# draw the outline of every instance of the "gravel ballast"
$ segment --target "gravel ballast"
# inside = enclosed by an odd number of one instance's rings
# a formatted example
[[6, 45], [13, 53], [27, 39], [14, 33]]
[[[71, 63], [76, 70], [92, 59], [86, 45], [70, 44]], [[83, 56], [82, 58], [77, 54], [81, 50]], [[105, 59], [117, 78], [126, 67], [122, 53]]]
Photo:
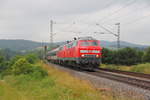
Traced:
[[101, 91], [101, 90], [112, 91], [112, 92], [114, 95], [115, 96], [126, 97], [131, 98], [137, 100], [150, 100], [150, 92], [149, 90], [145, 90], [141, 88], [135, 87], [127, 84], [112, 80], [105, 78], [92, 75], [88, 74], [83, 71], [82, 73], [82, 71], [78, 71], [71, 69], [60, 66], [61, 65], [49, 64], [56, 68], [69, 73], [73, 76], [78, 78], [82, 80], [86, 80], [90, 82], [95, 88]]

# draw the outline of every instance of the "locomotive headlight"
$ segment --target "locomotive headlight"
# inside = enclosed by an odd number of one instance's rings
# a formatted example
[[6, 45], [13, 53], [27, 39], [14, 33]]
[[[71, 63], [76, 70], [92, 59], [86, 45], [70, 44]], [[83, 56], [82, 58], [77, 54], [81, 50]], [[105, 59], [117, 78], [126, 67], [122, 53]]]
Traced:
[[98, 56], [100, 55], [96, 55], [96, 58], [100, 57]]
[[82, 54], [81, 57], [84, 57], [84, 54]]
[[80, 53], [88, 53], [88, 50], [80, 50]]
[[92, 53], [100, 53], [100, 50], [93, 50]]

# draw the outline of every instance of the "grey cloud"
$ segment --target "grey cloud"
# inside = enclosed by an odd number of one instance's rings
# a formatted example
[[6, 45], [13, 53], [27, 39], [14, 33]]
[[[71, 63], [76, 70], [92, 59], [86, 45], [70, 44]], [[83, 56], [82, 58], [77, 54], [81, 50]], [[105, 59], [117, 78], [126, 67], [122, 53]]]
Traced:
[[[89, 23], [92, 22], [94, 23], [99, 21], [99, 19], [104, 18], [105, 21], [106, 19], [106, 23], [104, 23], [104, 26], [112, 25], [116, 22], [119, 21], [122, 23], [128, 22], [140, 17], [142, 17], [142, 13], [144, 14], [149, 12], [147, 12], [150, 8], [143, 9], [143, 11], [139, 14], [132, 14], [133, 9], [139, 8], [142, 5], [150, 5], [150, 0], [135, 0], [137, 2], [133, 5], [135, 6], [127, 7], [128, 8], [122, 10], [118, 13], [112, 16], [110, 16], [112, 13], [118, 9], [126, 4], [126, 3], [134, 1], [134, 0], [0, 0], [0, 33], [12, 34], [8, 37], [11, 38], [21, 38], [39, 41], [43, 40], [48, 41], [49, 41], [49, 19], [53, 19], [57, 22], [62, 21], [65, 23], [70, 23], [74, 21], [79, 20], [78, 27], [74, 26], [68, 30], [82, 31], [85, 33], [95, 31], [100, 29], [96, 28], [90, 28], [87, 26], [83, 24], [81, 24], [81, 22], [85, 22]], [[127, 26], [122, 26], [122, 39], [124, 40], [136, 42], [136, 40], [133, 41], [131, 37], [136, 36], [135, 32], [136, 33], [139, 34], [143, 32], [143, 33], [145, 37], [150, 37], [147, 33], [149, 32], [149, 28], [141, 26], [141, 30], [137, 30], [138, 24], [133, 26], [137, 28], [132, 28], [132, 24]], [[62, 32], [61, 34], [60, 29], [64, 27], [65, 30], [67, 30], [67, 25], [61, 25], [57, 24], [55, 25], [54, 26], [54, 31], [58, 33], [55, 37], [55, 41], [65, 40], [76, 35], [75, 33], [66, 33]], [[149, 43], [149, 40], [147, 39], [146, 38], [144, 42], [141, 40], [140, 42], [140, 34], [139, 37], [137, 35], [137, 41], [138, 43]], [[60, 37], [59, 32], [60, 32], [61, 36], [64, 36], [65, 34], [69, 34], [68, 37]], [[145, 25], [149, 25], [148, 21], [143, 24]], [[6, 39], [8, 35], [1, 37]], [[110, 40], [115, 39], [110, 36]], [[115, 19], [118, 17], [124, 17], [122, 18]], [[139, 24], [143, 23], [144, 22], [140, 21]], [[129, 27], [133, 29], [129, 30], [128, 31]], [[128, 15], [130, 11], [131, 15]], [[111, 18], [111, 21], [107, 20]], [[128, 17], [124, 18], [126, 17], [124, 16], [130, 16]], [[135, 16], [135, 18], [132, 17]]]

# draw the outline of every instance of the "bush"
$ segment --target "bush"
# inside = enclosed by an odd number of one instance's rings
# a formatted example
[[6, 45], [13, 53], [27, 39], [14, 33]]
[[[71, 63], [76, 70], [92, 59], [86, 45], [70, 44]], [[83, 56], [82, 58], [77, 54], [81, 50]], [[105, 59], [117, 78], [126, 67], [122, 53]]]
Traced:
[[127, 65], [132, 65], [140, 63], [142, 63], [142, 60], [143, 52], [135, 49], [133, 48], [125, 48], [117, 50], [111, 50], [104, 48], [102, 51], [102, 62], [105, 64], [112, 64]]
[[32, 72], [32, 67], [30, 63], [24, 58], [21, 58], [15, 62], [12, 67], [12, 73], [16, 75], [23, 74], [28, 74]]
[[13, 57], [9, 62], [9, 67], [12, 67], [16, 62], [17, 61], [22, 58], [24, 57], [22, 56], [16, 55], [18, 56]]
[[150, 46], [145, 52], [143, 57], [143, 61], [146, 62], [150, 62]]
[[4, 64], [4, 57], [2, 56], [0, 56], [0, 73], [5, 69]]
[[21, 58], [15, 62], [13, 66], [12, 67], [12, 74], [16, 75], [27, 74], [34, 78], [35, 79], [40, 79], [46, 76], [48, 76], [48, 73], [43, 69], [41, 68], [43, 67], [33, 64], [29, 63], [27, 59], [22, 57], [23, 58]]
[[8, 62], [6, 61], [5, 60], [3, 56], [0, 56], [0, 73], [4, 72], [8, 67]]
[[114, 57], [114, 55], [113, 51], [110, 50], [106, 48], [103, 48], [102, 51], [102, 63], [108, 64], [112, 64]]
[[38, 56], [34, 54], [29, 54], [25, 56], [25, 57], [29, 63], [33, 64], [37, 62], [38, 60]]
[[118, 50], [117, 54], [118, 58], [118, 64], [127, 65], [131, 65], [138, 64], [142, 57], [136, 49], [132, 48], [126, 48]]
[[32, 73], [30, 73], [30, 76], [34, 79], [41, 79], [47, 76], [48, 76], [48, 72], [45, 70], [40, 66], [36, 65], [32, 65]]
[[150, 74], [150, 64], [148, 63], [144, 63], [146, 64], [140, 64], [132, 67], [131, 70], [131, 71], [136, 72], [145, 73], [146, 74]]

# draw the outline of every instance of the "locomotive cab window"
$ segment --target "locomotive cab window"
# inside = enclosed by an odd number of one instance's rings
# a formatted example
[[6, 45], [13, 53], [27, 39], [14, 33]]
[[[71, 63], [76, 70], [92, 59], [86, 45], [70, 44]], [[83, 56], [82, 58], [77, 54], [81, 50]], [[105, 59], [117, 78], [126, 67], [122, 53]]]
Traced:
[[73, 47], [77, 46], [77, 41], [74, 41], [73, 43]]
[[82, 46], [98, 46], [99, 45], [97, 41], [84, 41], [79, 44]]
[[72, 48], [73, 44], [74, 43], [69, 43], [68, 45], [67, 43], [67, 48]]

